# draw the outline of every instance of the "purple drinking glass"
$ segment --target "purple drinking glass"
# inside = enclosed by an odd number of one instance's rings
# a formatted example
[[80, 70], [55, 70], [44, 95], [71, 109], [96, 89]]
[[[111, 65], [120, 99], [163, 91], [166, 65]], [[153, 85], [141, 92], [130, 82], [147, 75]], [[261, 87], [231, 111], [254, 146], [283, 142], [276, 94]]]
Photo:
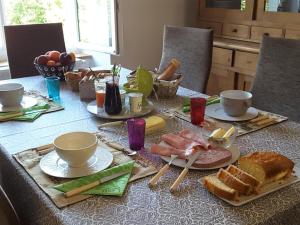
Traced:
[[128, 136], [130, 149], [137, 151], [142, 149], [144, 146], [145, 133], [145, 129], [146, 123], [144, 119], [138, 118], [135, 118], [127, 120]]

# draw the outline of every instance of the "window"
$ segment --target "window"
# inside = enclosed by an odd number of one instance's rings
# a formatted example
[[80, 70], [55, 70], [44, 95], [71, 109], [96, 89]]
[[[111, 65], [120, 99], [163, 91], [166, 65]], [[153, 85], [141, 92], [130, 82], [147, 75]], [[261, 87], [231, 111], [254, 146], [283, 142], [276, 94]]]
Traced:
[[[116, 51], [116, 42], [115, 33], [116, 35], [115, 14], [116, 0], [25, 0], [0, 0], [0, 25], [13, 25], [24, 24], [41, 23], [62, 22], [63, 24], [66, 47], [73, 50], [80, 49], [88, 49], [109, 52], [111, 53]], [[3, 46], [3, 29], [0, 33], [0, 52], [4, 50]]]

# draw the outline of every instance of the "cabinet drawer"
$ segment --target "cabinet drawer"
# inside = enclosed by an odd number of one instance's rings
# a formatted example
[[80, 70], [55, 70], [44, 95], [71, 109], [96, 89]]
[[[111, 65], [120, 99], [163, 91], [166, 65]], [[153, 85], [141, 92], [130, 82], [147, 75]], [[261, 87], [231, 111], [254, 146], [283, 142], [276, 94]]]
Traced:
[[226, 36], [229, 36], [241, 38], [249, 38], [250, 30], [249, 26], [244, 25], [228, 24], [224, 24], [223, 27], [222, 34]]
[[295, 30], [287, 29], [285, 34], [285, 38], [292, 39], [300, 39], [300, 30]]
[[221, 33], [222, 29], [222, 25], [221, 23], [213, 22], [200, 21], [199, 20], [198, 25], [199, 28], [212, 29], [214, 33], [214, 35], [221, 35], [222, 31]]
[[252, 40], [256, 40], [260, 41], [262, 38], [262, 37], [264, 34], [269, 36], [272, 37], [283, 37], [283, 34], [282, 29], [274, 28], [259, 27], [253, 26], [251, 29], [251, 38]]
[[258, 60], [258, 54], [245, 52], [236, 51], [235, 56], [234, 66], [236, 67], [243, 68], [248, 70], [255, 71], [256, 69], [257, 64]]
[[212, 67], [208, 83], [207, 87], [207, 91], [206, 93], [210, 95], [219, 95], [221, 91], [234, 89], [235, 75], [234, 73], [230, 72], [223, 68]]
[[215, 47], [213, 48], [212, 63], [215, 64], [220, 64], [228, 66], [231, 66], [232, 64], [232, 57], [233, 51], [228, 49], [218, 48], [219, 47]]

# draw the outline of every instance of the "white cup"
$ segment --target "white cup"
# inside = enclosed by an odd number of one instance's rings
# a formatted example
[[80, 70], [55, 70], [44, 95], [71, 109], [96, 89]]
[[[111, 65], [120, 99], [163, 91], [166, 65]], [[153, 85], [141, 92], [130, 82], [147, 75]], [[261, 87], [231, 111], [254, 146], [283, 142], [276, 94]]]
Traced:
[[245, 114], [252, 103], [252, 94], [249, 92], [238, 90], [227, 90], [220, 93], [220, 98], [222, 106], [223, 106], [224, 112], [230, 116], [236, 117], [241, 116]]
[[141, 93], [129, 93], [128, 96], [129, 96], [130, 110], [131, 112], [136, 113], [141, 112], [142, 110], [142, 106], [143, 94]]
[[6, 84], [1, 84], [0, 87], [0, 103], [4, 106], [8, 106], [8, 107], [12, 106], [16, 106], [20, 105], [21, 102], [23, 97], [24, 91], [24, 86], [18, 83], [8, 83]]

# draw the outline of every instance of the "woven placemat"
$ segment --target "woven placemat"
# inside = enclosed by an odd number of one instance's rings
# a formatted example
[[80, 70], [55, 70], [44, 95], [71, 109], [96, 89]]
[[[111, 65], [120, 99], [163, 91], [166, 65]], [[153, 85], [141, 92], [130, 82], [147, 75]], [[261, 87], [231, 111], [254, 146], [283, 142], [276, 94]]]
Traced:
[[[62, 193], [54, 189], [53, 186], [64, 183], [71, 180], [69, 179], [56, 178], [49, 176], [41, 171], [39, 164], [40, 161], [43, 156], [53, 150], [53, 146], [51, 144], [42, 146], [35, 148], [29, 149], [13, 155], [16, 160], [25, 170], [29, 175], [37, 184], [49, 197], [58, 208], [62, 208], [69, 205], [73, 204], [88, 198], [92, 197], [94, 195], [79, 195], [68, 198], [65, 198]], [[132, 157], [130, 157], [125, 153], [114, 149], [106, 145], [103, 141], [99, 141], [99, 146], [107, 149], [112, 153], [114, 158], [111, 167], [125, 163], [130, 161], [135, 160], [134, 167], [129, 182], [151, 175], [157, 172], [157, 170], [153, 164], [148, 160], [139, 154]]]
[[[235, 126], [238, 130], [238, 136], [244, 135], [249, 133], [254, 132], [272, 125], [280, 123], [284, 121], [288, 120], [288, 117], [283, 116], [273, 113], [267, 112], [262, 110], [258, 110], [259, 114], [257, 116], [266, 115], [269, 117], [274, 119], [274, 120], [268, 123], [262, 125], [258, 125], [255, 123], [251, 122], [251, 120], [247, 121], [239, 122], [234, 122], [224, 121], [212, 118], [208, 116], [205, 116], [204, 131], [205, 132], [209, 133], [214, 130], [218, 128], [222, 128], [227, 127], [230, 125]], [[182, 112], [182, 111], [181, 107], [175, 107], [177, 108], [170, 109], [169, 108], [168, 113], [173, 115], [188, 122], [191, 122], [191, 117], [189, 112], [187, 113]]]

